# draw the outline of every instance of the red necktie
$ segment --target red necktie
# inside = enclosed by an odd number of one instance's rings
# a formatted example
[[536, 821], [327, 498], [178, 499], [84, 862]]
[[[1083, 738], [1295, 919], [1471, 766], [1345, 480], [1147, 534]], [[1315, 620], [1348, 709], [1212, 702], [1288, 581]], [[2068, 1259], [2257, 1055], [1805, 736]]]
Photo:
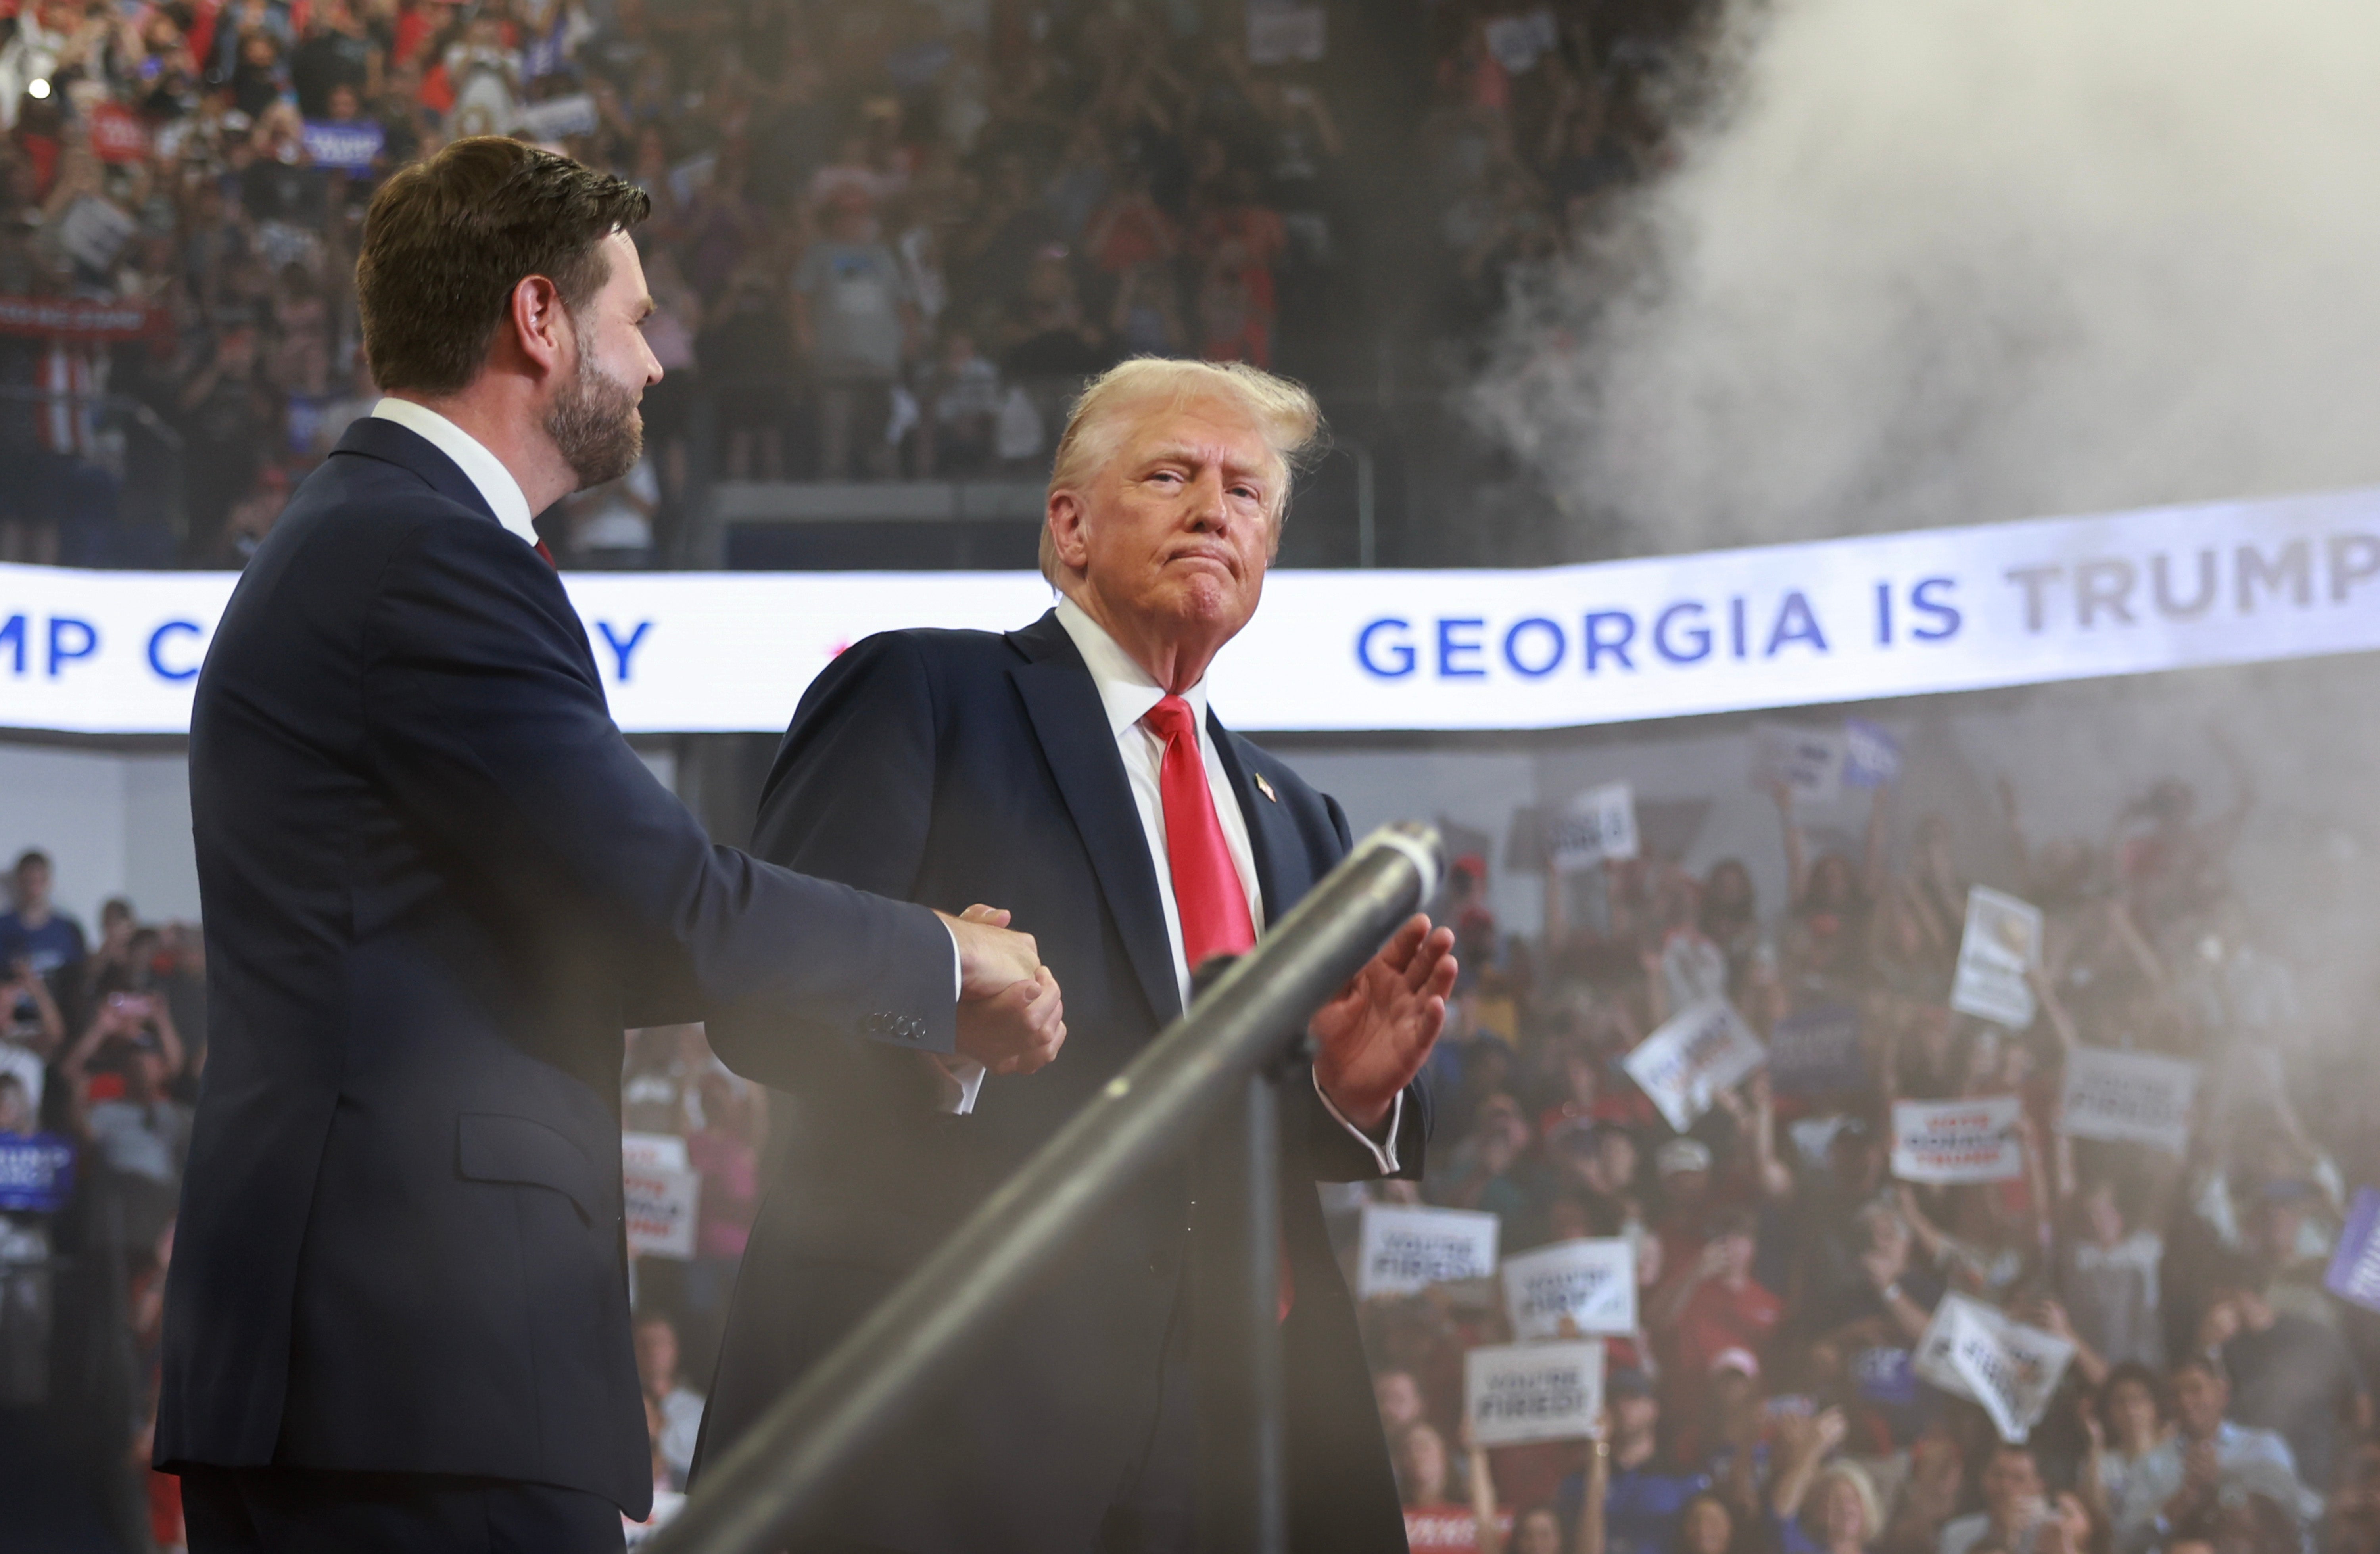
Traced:
[[1211, 955], [1242, 953], [1253, 947], [1256, 936], [1245, 890], [1222, 832], [1203, 759], [1194, 716], [1185, 700], [1169, 694], [1144, 717], [1143, 723], [1165, 741], [1160, 781], [1169, 864], [1181, 928], [1185, 963], [1194, 971]]
[[541, 539], [535, 541], [534, 548], [537, 554], [552, 568], [558, 570], [558, 566], [553, 554], [549, 546]]
[[[1206, 770], [1194, 714], [1183, 698], [1167, 694], [1141, 721], [1165, 742], [1159, 777], [1168, 857], [1187, 966], [1194, 970], [1211, 955], [1242, 953], [1254, 947], [1256, 935], [1245, 892], [1224, 836]], [[1294, 1301], [1293, 1281], [1284, 1243], [1279, 1249], [1278, 1317], [1285, 1320]]]

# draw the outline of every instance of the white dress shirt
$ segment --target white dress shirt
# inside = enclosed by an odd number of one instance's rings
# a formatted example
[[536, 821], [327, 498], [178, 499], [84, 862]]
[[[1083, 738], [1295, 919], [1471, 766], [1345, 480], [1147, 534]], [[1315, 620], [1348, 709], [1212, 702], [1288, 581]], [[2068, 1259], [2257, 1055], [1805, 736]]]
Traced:
[[[1061, 599], [1055, 613], [1089, 669], [1109, 721], [1148, 845], [1178, 986], [1184, 1007], [1188, 1005], [1191, 977], [1172, 878], [1160, 783], [1164, 741], [1140, 722], [1167, 693], [1100, 625], [1070, 599]], [[1208, 691], [1203, 679], [1182, 693], [1198, 729], [1200, 751], [1224, 838], [1245, 896], [1253, 927], [1261, 934], [1266, 921], [1265, 905], [1255, 868], [1249, 829], [1207, 722]], [[1384, 1175], [1397, 1171], [1395, 1142], [1402, 1108], [1402, 1094], [1396, 1099], [1387, 1123], [1385, 1146], [1349, 1122], [1316, 1081], [1323, 1104], [1368, 1150]], [[965, 1090], [961, 1111], [971, 1110], [982, 1075], [979, 1067], [970, 1075], [957, 1074]]]
[[509, 470], [489, 449], [443, 415], [414, 402], [388, 395], [379, 399], [370, 415], [394, 421], [423, 437], [457, 465], [477, 488], [503, 527], [533, 547], [539, 543], [526, 495]]

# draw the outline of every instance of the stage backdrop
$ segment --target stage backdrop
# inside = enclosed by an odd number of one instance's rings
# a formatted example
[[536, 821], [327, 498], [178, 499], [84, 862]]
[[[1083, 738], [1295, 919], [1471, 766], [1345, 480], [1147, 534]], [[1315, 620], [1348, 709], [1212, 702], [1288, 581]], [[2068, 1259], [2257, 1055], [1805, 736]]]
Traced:
[[[1243, 731], [1482, 730], [1573, 726], [1677, 715], [1828, 703], [2380, 649], [2380, 490], [1999, 524], [1536, 570], [1286, 571], [1272, 576], [1258, 617], [1216, 664], [1212, 698], [1221, 715]], [[808, 682], [838, 650], [869, 633], [905, 626], [1011, 628], [1032, 621], [1053, 597], [1034, 574], [589, 574], [568, 577], [619, 722], [631, 733], [779, 731]], [[236, 576], [0, 566], [0, 727], [103, 734], [185, 733], [194, 678]]]

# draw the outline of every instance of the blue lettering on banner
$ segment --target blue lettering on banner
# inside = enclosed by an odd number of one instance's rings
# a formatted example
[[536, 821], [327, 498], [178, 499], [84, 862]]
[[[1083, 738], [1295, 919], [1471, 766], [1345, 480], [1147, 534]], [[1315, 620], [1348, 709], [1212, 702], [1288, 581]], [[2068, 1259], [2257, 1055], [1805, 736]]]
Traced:
[[1375, 637], [1383, 630], [1408, 631], [1410, 624], [1402, 618], [1388, 617], [1369, 622], [1357, 636], [1356, 657], [1361, 667], [1369, 674], [1381, 678], [1399, 678], [1411, 674], [1415, 668], [1416, 655], [1409, 641], [1390, 642], [1387, 650], [1393, 655], [1393, 667], [1384, 667], [1373, 658]]
[[598, 629], [613, 650], [617, 663], [617, 679], [624, 685], [629, 683], [631, 676], [630, 659], [652, 627], [653, 622], [649, 618], [638, 623], [634, 630], [624, 640], [614, 630], [608, 621], [598, 621]]
[[1698, 624], [1689, 625], [1682, 633], [1692, 648], [1682, 651], [1672, 641], [1671, 631], [1676, 623], [1690, 613], [1697, 624], [1705, 612], [1702, 603], [1689, 601], [1671, 604], [1661, 612], [1655, 621], [1652, 638], [1656, 650], [1669, 662], [1680, 664], [1698, 662], [1711, 655], [1714, 636], [1708, 626]]
[[[50, 678], [58, 678], [67, 663], [90, 657], [98, 650], [99, 632], [91, 623], [70, 616], [53, 616], [49, 622], [47, 672]], [[67, 644], [70, 635], [78, 638], [70, 648]]]
[[1828, 645], [1812, 607], [1803, 593], [1797, 589], [1787, 592], [1763, 656], [1773, 659], [1787, 643], [1797, 641], [1808, 642], [1820, 654], [1828, 652]]
[[1949, 590], [1955, 588], [1955, 579], [1938, 577], [1923, 579], [1912, 591], [1912, 608], [1914, 613], [1925, 614], [1937, 623], [1934, 625], [1912, 627], [1910, 635], [1918, 639], [1927, 641], [1940, 641], [1955, 636], [1962, 625], [1962, 616], [1958, 609], [1933, 597], [1936, 590]]
[[1485, 678], [1488, 673], [1484, 667], [1456, 665], [1455, 657], [1457, 653], [1476, 655], [1483, 650], [1476, 636], [1459, 640], [1453, 634], [1457, 627], [1475, 631], [1485, 626], [1485, 619], [1469, 617], [1451, 618], [1442, 617], [1438, 621], [1437, 640], [1437, 673], [1439, 678]]
[[[1514, 624], [1504, 635], [1502, 649], [1506, 662], [1518, 674], [1529, 678], [1541, 678], [1558, 668], [1567, 650], [1566, 636], [1559, 624], [1546, 617], [1527, 617]], [[1525, 662], [1519, 649], [1524, 631], [1547, 637], [1550, 647], [1542, 662], [1535, 665]]]
[[179, 669], [169, 667], [161, 650], [169, 635], [202, 636], [205, 629], [197, 623], [186, 619], [164, 622], [153, 631], [149, 639], [147, 652], [150, 668], [161, 678], [175, 682], [186, 681], [195, 677], [199, 671], [197, 663]]
[[[1584, 638], [1585, 646], [1585, 668], [1591, 674], [1597, 672], [1601, 656], [1608, 652], [1617, 660], [1621, 667], [1632, 671], [1636, 669], [1628, 650], [1635, 634], [1635, 618], [1626, 611], [1597, 611], [1585, 616]], [[1615, 628], [1613, 634], [1607, 636], [1604, 629], [1608, 625]]]
[[20, 613], [8, 617], [5, 624], [0, 624], [0, 648], [13, 648], [13, 674], [20, 677], [27, 673], [27, 617]]

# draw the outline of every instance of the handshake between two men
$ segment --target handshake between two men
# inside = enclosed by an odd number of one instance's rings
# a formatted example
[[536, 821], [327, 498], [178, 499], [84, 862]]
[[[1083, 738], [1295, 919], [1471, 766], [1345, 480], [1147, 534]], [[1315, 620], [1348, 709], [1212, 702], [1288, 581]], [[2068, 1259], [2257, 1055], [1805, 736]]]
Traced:
[[[1342, 1116], [1365, 1132], [1376, 1132], [1387, 1122], [1397, 1096], [1417, 1074], [1439, 1032], [1457, 972], [1453, 932], [1417, 914], [1313, 1017], [1308, 1028], [1317, 1044], [1317, 1083]], [[1009, 929], [1010, 912], [977, 904], [957, 917], [941, 914], [959, 950], [961, 984], [956, 1038], [957, 1052], [997, 1076], [1031, 1074], [1055, 1059], [1066, 1038], [1062, 990], [1052, 972], [1040, 962], [1034, 936]]]

